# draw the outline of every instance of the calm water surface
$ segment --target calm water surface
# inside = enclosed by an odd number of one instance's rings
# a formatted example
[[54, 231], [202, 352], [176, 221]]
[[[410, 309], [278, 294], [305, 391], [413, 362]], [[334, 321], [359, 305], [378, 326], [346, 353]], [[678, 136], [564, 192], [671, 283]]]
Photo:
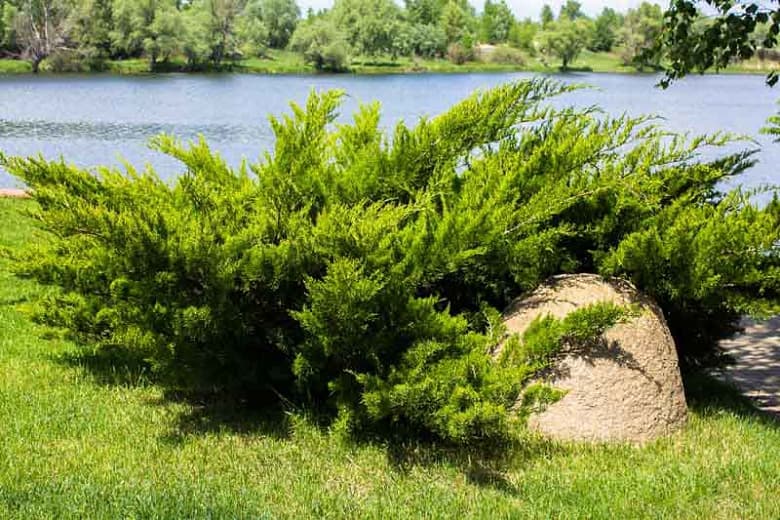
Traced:
[[[182, 170], [175, 161], [146, 148], [147, 138], [161, 132], [172, 133], [186, 140], [201, 134], [234, 165], [244, 158], [254, 160], [274, 142], [266, 116], [286, 112], [290, 101], [304, 102], [311, 89], [344, 89], [348, 96], [340, 117], [346, 120], [360, 102], [381, 101], [385, 128], [402, 119], [409, 123], [424, 115], [436, 115], [476, 89], [531, 76], [529, 74], [500, 74], [357, 76], [164, 75], [149, 77], [85, 76], [40, 77], [0, 77], [0, 150], [14, 155], [42, 154], [48, 158], [63, 157], [81, 166], [119, 165], [123, 157], [138, 167], [150, 162], [166, 179]], [[741, 181], [750, 185], [780, 181], [775, 166], [780, 160], [780, 145], [757, 133], [767, 116], [775, 110], [775, 101], [780, 92], [766, 87], [761, 76], [699, 76], [687, 78], [664, 92], [654, 87], [655, 75], [573, 74], [558, 77], [564, 81], [583, 82], [598, 88], [567, 95], [561, 103], [577, 105], [599, 105], [609, 113], [656, 114], [665, 118], [664, 125], [672, 130], [704, 134], [721, 130], [753, 136], [758, 143], [743, 143], [735, 148], [761, 147], [758, 163]], [[19, 186], [19, 182], [0, 170], [0, 187]]]

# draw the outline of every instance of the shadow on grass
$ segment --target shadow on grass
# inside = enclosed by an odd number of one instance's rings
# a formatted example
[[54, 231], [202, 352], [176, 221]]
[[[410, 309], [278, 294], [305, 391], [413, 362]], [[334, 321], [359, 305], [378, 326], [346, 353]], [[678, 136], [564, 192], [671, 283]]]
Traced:
[[167, 434], [163, 436], [163, 440], [172, 444], [180, 444], [190, 436], [219, 433], [227, 433], [250, 436], [255, 435], [277, 439], [289, 438], [291, 430], [290, 414], [280, 408], [270, 409], [253, 406], [246, 402], [218, 396], [177, 392], [165, 392], [155, 404], [164, 405], [175, 402], [187, 405], [188, 410], [178, 416], [175, 427]]
[[711, 375], [700, 372], [693, 372], [683, 376], [686, 397], [689, 408], [703, 416], [714, 416], [726, 413], [730, 413], [739, 417], [764, 425], [776, 428], [780, 427], [780, 417], [763, 411], [757, 408], [753, 402], [742, 394], [738, 388]]
[[458, 446], [448, 446], [425, 441], [391, 442], [385, 444], [388, 461], [391, 467], [401, 473], [407, 473], [416, 467], [447, 465], [457, 468], [470, 484], [491, 488], [501, 492], [515, 496], [519, 496], [519, 488], [506, 476], [510, 470], [526, 464], [535, 459], [549, 457], [567, 451], [564, 445], [548, 441], [536, 436], [530, 436], [521, 440], [494, 444], [477, 449]]
[[[479, 451], [444, 447], [416, 442], [389, 444], [387, 450], [388, 458], [392, 466], [402, 472], [407, 472], [416, 466], [447, 464], [457, 467], [466, 477], [470, 483], [493, 488], [515, 496], [519, 490], [506, 476], [509, 469], [528, 464], [535, 459], [546, 458], [567, 453], [572, 448], [564, 443], [558, 443], [530, 436], [519, 442], [493, 446]], [[728, 414], [764, 427], [780, 428], [780, 417], [758, 409], [753, 402], [742, 394], [738, 388], [701, 371], [684, 375], [684, 386], [689, 409], [699, 415], [706, 417], [713, 417]]]
[[140, 356], [120, 347], [104, 346], [98, 349], [89, 349], [83, 346], [74, 352], [68, 352], [56, 357], [55, 360], [69, 366], [82, 369], [99, 385], [128, 387], [145, 386], [151, 382], [151, 368], [148, 362]]
[[[162, 396], [148, 400], [150, 405], [162, 406], [174, 403], [185, 405], [186, 409], [177, 418], [175, 427], [163, 438], [170, 443], [180, 443], [188, 436], [193, 435], [226, 432], [248, 435], [259, 435], [284, 438], [289, 436], [290, 429], [289, 414], [277, 406], [270, 410], [266, 407], [252, 406], [247, 400], [208, 392], [187, 392], [175, 390], [164, 390]], [[120, 347], [104, 347], [92, 350], [84, 348], [58, 356], [55, 360], [69, 366], [81, 369], [90, 376], [96, 384], [114, 387], [141, 387], [156, 383], [150, 364], [140, 356]]]
[[[298, 410], [291, 413], [292, 403], [288, 408], [261, 406], [234, 396], [202, 392], [198, 393], [168, 390], [148, 398], [149, 406], [183, 405], [169, 431], [162, 434], [161, 441], [179, 446], [192, 436], [226, 433], [249, 436], [263, 436], [281, 440], [290, 438], [296, 416], [303, 416], [308, 424], [315, 427], [324, 435], [329, 435], [330, 423], [326, 415]], [[496, 444], [478, 449], [470, 449], [402, 435], [375, 434], [369, 437], [352, 437], [349, 442], [356, 447], [374, 446], [385, 451], [390, 467], [403, 474], [421, 466], [447, 465], [458, 469], [470, 483], [495, 489], [504, 493], [515, 494], [519, 491], [506, 476], [511, 466], [517, 466], [518, 459], [525, 460], [557, 452], [560, 448], [541, 440]], [[114, 387], [139, 387], [154, 383], [153, 375], [148, 362], [122, 348], [103, 348], [94, 350], [84, 349], [58, 356], [57, 361], [81, 370], [90, 376], [96, 384]]]
[[[518, 487], [508, 476], [511, 470], [540, 458], [547, 458], [567, 452], [570, 447], [531, 436], [515, 442], [496, 443], [476, 449], [443, 444], [428, 440], [388, 432], [368, 437], [357, 437], [350, 439], [354, 446], [375, 446], [385, 451], [389, 465], [400, 473], [408, 473], [416, 467], [451, 466], [461, 472], [469, 483], [493, 489], [514, 496], [519, 493]], [[148, 401], [151, 406], [166, 406], [172, 403], [184, 404], [172, 427], [161, 439], [176, 446], [192, 436], [226, 433], [250, 436], [258, 435], [278, 439], [289, 439], [293, 428], [294, 415], [304, 415], [279, 408], [259, 407], [231, 396], [203, 393], [166, 391]], [[690, 373], [684, 377], [686, 395], [690, 409], [703, 416], [716, 416], [726, 413], [735, 415], [749, 421], [775, 428], [780, 426], [780, 420], [759, 410], [734, 387], [711, 376], [700, 373]], [[58, 360], [72, 366], [81, 368], [91, 375], [98, 384], [117, 386], [137, 386], [152, 383], [151, 374], [148, 364], [120, 349], [102, 349], [98, 351], [83, 351], [62, 356]], [[328, 421], [306, 420], [316, 426], [324, 435], [328, 435]]]

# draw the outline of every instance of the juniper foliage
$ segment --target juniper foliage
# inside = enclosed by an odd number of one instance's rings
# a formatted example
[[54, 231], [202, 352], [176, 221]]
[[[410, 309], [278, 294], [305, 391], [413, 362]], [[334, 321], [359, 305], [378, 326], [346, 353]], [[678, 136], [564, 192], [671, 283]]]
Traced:
[[730, 141], [723, 135], [689, 138], [664, 132], [649, 118], [609, 117], [595, 109], [552, 108], [547, 100], [576, 88], [537, 78], [476, 93], [439, 116], [409, 126], [399, 122], [390, 136], [381, 131], [379, 105], [362, 105], [350, 123], [335, 123], [341, 92], [313, 93], [304, 107], [292, 105], [292, 114], [271, 120], [277, 143], [260, 162], [232, 168], [202, 140], [185, 145], [166, 135], [155, 138], [153, 147], [180, 160], [186, 170], [169, 185], [150, 169], [86, 171], [59, 161], [2, 157], [0, 163], [31, 187], [39, 206], [33, 214], [48, 237], [16, 260], [16, 272], [57, 288], [38, 304], [37, 318], [101, 349], [122, 348], [145, 358], [165, 383], [179, 388], [225, 392], [268, 403], [291, 401], [316, 407], [352, 431], [400, 430], [460, 443], [505, 437], [534, 403], [556, 393], [534, 386], [521, 398], [522, 387], [565, 346], [599, 334], [622, 316], [619, 310], [598, 304], [561, 321], [542, 319], [522, 338], [505, 339], [497, 311], [553, 274], [591, 271], [628, 278], [660, 303], [685, 363], [696, 364], [716, 358], [716, 341], [732, 330], [741, 312], [771, 312], [778, 304], [777, 212], [760, 208], [743, 189], [721, 192], [721, 183], [750, 165], [749, 151], [702, 162], [700, 150]]

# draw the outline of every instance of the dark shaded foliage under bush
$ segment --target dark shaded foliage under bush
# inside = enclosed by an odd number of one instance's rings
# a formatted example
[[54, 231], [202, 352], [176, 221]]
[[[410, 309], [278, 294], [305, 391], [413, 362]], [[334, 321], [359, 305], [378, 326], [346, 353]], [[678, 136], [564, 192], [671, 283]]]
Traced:
[[[543, 79], [505, 85], [470, 97], [438, 117], [396, 127], [390, 138], [379, 129], [379, 105], [362, 106], [351, 124], [334, 124], [341, 93], [312, 94], [305, 107], [293, 106], [292, 114], [272, 121], [277, 143], [261, 162], [232, 169], [202, 141], [183, 146], [168, 135], [155, 138], [153, 147], [180, 160], [187, 170], [169, 186], [152, 171], [85, 171], [58, 161], [0, 157], [0, 163], [30, 186], [39, 205], [34, 215], [49, 238], [17, 260], [17, 273], [60, 288], [39, 304], [36, 317], [93, 345], [131, 350], [147, 359], [160, 379], [172, 387], [220, 392], [271, 404], [290, 401], [316, 407], [347, 430], [366, 432], [390, 429], [464, 443], [507, 436], [522, 419], [522, 412], [510, 412], [525, 384], [562, 346], [598, 333], [620, 318], [621, 310], [602, 305], [586, 308], [563, 321], [541, 320], [522, 338], [509, 339], [499, 356], [493, 355], [503, 336], [498, 309], [553, 274], [591, 271], [627, 278], [659, 302], [674, 334], [681, 357], [689, 366], [716, 358], [716, 341], [732, 330], [740, 313], [773, 311], [778, 301], [777, 211], [758, 208], [744, 190], [719, 191], [720, 182], [749, 166], [749, 152], [703, 163], [699, 149], [728, 142], [726, 135], [688, 139], [663, 132], [647, 118], [608, 117], [593, 109], [551, 109], [545, 101], [572, 88]], [[554, 397], [551, 389], [535, 388], [528, 394], [543, 399]]]

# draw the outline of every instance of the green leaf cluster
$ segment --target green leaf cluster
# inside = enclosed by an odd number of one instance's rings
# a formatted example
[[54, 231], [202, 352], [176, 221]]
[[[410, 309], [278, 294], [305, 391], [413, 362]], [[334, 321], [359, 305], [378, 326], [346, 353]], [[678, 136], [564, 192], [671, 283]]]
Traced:
[[[734, 61], [749, 59], [777, 46], [777, 36], [780, 31], [780, 11], [774, 3], [707, 0], [698, 3], [691, 0], [673, 0], [664, 14], [663, 29], [657, 47], [662, 48], [667, 62], [665, 76], [660, 83], [663, 87], [693, 71], [702, 72], [709, 69], [719, 70], [726, 67]], [[774, 70], [765, 77], [771, 87], [778, 81], [778, 74]]]

